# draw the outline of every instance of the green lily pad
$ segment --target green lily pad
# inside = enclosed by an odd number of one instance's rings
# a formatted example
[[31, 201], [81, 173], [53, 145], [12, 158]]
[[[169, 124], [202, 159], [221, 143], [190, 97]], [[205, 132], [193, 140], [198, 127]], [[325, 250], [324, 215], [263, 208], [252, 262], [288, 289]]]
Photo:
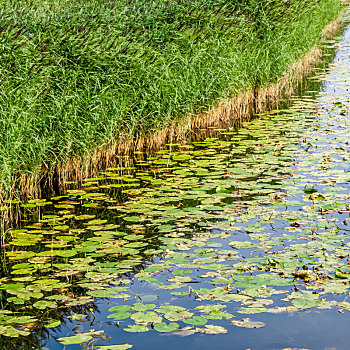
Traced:
[[53, 328], [58, 327], [61, 323], [61, 321], [59, 320], [54, 320], [45, 325], [46, 328]]
[[137, 312], [132, 315], [131, 318], [133, 320], [137, 323], [143, 324], [154, 323], [152, 324], [160, 323], [162, 322], [162, 318], [155, 312], [151, 311], [149, 312]]
[[80, 334], [73, 336], [62, 337], [57, 339], [62, 345], [66, 345], [79, 344], [86, 342], [92, 339], [93, 338], [90, 334], [86, 333], [81, 333], [83, 334]]
[[311, 308], [318, 306], [321, 302], [320, 300], [314, 299], [295, 299], [292, 301], [292, 305], [300, 309], [304, 309]]
[[129, 325], [128, 327], [123, 329], [125, 331], [134, 333], [138, 333], [145, 332], [149, 331], [149, 328], [147, 326], [139, 325]]
[[121, 312], [114, 313], [107, 316], [107, 318], [111, 318], [117, 321], [129, 318], [132, 314], [128, 312], [123, 311], [119, 311]]
[[137, 311], [143, 311], [143, 312], [151, 310], [155, 308], [157, 306], [154, 304], [147, 304], [139, 303], [135, 303], [133, 307], [130, 309]]
[[174, 331], [179, 328], [179, 325], [176, 323], [171, 323], [167, 324], [163, 322], [156, 324], [154, 327], [155, 330], [159, 332], [170, 332]]
[[177, 321], [187, 319], [194, 315], [190, 312], [186, 310], [172, 310], [174, 311], [169, 311], [164, 314], [164, 316], [167, 320], [172, 321]]
[[159, 296], [157, 295], [141, 295], [140, 297], [142, 301], [147, 302], [149, 302], [154, 301], [159, 299]]
[[203, 317], [199, 316], [192, 316], [194, 317], [183, 320], [183, 322], [189, 324], [197, 326], [204, 325], [207, 323], [207, 319]]
[[58, 305], [56, 303], [52, 301], [40, 300], [33, 304], [34, 307], [40, 309], [50, 308], [54, 308]]
[[110, 312], [115, 312], [113, 311], [121, 312], [125, 312], [130, 310], [131, 308], [131, 306], [127, 305], [118, 305], [113, 307], [107, 310]]

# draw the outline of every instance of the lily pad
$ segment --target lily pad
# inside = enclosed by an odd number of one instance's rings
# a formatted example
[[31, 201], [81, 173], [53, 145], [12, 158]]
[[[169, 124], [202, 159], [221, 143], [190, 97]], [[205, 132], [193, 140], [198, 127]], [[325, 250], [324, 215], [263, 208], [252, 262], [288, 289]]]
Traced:
[[135, 321], [136, 323], [143, 324], [154, 323], [152, 324], [160, 323], [162, 322], [162, 318], [155, 312], [152, 311], [148, 312], [138, 312], [134, 313], [131, 317], [131, 319]]
[[139, 325], [132, 325], [128, 326], [129, 327], [122, 329], [125, 331], [135, 333], [141, 333], [149, 331], [149, 328], [147, 326]]
[[107, 316], [107, 318], [111, 318], [117, 321], [129, 318], [132, 314], [128, 312], [123, 311], [119, 311], [121, 312], [114, 313]]
[[248, 318], [245, 318], [241, 320], [235, 320], [231, 321], [232, 324], [239, 327], [248, 328], [260, 328], [265, 327], [265, 324], [263, 322], [253, 321]]
[[87, 333], [83, 333], [81, 334], [80, 334], [73, 336], [62, 337], [57, 339], [62, 345], [66, 345], [79, 344], [86, 342], [92, 339], [93, 338], [91, 334]]
[[61, 323], [61, 321], [59, 320], [54, 320], [45, 325], [46, 328], [53, 328], [58, 327]]
[[174, 331], [179, 328], [179, 325], [176, 323], [171, 323], [167, 324], [163, 322], [156, 324], [153, 328], [159, 332], [170, 332]]
[[130, 309], [137, 311], [143, 311], [143, 312], [151, 310], [155, 308], [157, 306], [154, 304], [147, 304], [139, 303], [135, 303], [133, 307]]
[[125, 312], [130, 310], [131, 308], [131, 306], [127, 305], [118, 305], [113, 307], [107, 310], [110, 312], [115, 312], [113, 311], [121, 312]]
[[204, 325], [207, 323], [207, 319], [203, 317], [199, 316], [192, 316], [194, 317], [183, 320], [183, 322], [189, 324], [197, 326]]

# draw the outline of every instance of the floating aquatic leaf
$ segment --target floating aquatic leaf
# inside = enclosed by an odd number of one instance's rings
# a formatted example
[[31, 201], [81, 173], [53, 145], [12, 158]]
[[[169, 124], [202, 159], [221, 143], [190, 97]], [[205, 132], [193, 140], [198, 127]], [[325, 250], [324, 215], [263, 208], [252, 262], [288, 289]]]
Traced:
[[253, 314], [262, 313], [267, 311], [267, 309], [263, 307], [243, 307], [238, 310], [239, 313], [249, 314]]
[[173, 276], [174, 275], [178, 275], [182, 276], [186, 274], [190, 274], [194, 271], [190, 270], [186, 270], [178, 269], [179, 270], [172, 271]]
[[83, 320], [87, 318], [87, 315], [83, 314], [74, 314], [70, 316], [73, 320]]
[[159, 296], [157, 295], [141, 295], [140, 297], [142, 301], [147, 302], [151, 302], [159, 299]]
[[167, 324], [163, 322], [156, 324], [153, 328], [159, 332], [172, 332], [178, 329], [179, 327], [179, 325], [178, 324], [173, 322], [168, 324]]
[[87, 225], [93, 226], [96, 225], [100, 225], [104, 224], [108, 222], [107, 220], [95, 219], [96, 220], [92, 220], [87, 223]]
[[129, 318], [132, 314], [128, 312], [124, 311], [119, 311], [119, 312], [108, 315], [107, 318], [112, 318], [116, 321], [117, 321]]
[[140, 218], [136, 216], [131, 216], [127, 217], [122, 218], [126, 221], [135, 222], [140, 221]]
[[231, 321], [232, 324], [238, 326], [238, 327], [251, 328], [260, 328], [265, 327], [265, 324], [263, 322], [253, 321], [252, 322], [249, 318], [245, 318], [241, 320], [237, 320]]
[[93, 338], [91, 334], [87, 333], [84, 333], [73, 336], [70, 336], [58, 338], [57, 341], [58, 341], [63, 345], [80, 344], [88, 341], [92, 339]]
[[186, 311], [188, 310], [184, 307], [173, 305], [163, 305], [154, 310], [159, 313], [166, 313], [176, 311]]
[[[104, 289], [92, 291], [88, 291], [87, 294], [94, 297], [100, 297], [104, 298], [113, 297], [119, 297], [117, 293], [120, 291], [113, 288], [107, 288], [109, 289]], [[126, 294], [125, 296], [127, 297], [128, 295]], [[122, 291], [124, 290], [119, 290]], [[127, 287], [126, 289], [128, 289]]]
[[197, 326], [204, 325], [207, 323], [207, 319], [203, 317], [199, 316], [192, 316], [194, 317], [183, 320], [183, 322], [189, 324]]
[[137, 311], [144, 311], [142, 312], [154, 309], [157, 306], [154, 304], [147, 304], [139, 303], [135, 303], [133, 307], [130, 309]]
[[152, 311], [148, 312], [137, 312], [133, 314], [132, 313], [131, 319], [135, 321], [136, 323], [145, 324], [152, 323], [154, 324], [162, 322], [162, 317], [161, 317], [155, 312]]
[[45, 325], [46, 328], [53, 328], [58, 327], [61, 323], [61, 321], [59, 320], [54, 320]]
[[63, 251], [57, 251], [56, 254], [57, 256], [64, 257], [72, 257], [76, 255], [77, 255], [77, 251], [73, 250], [67, 250]]
[[122, 344], [118, 345], [114, 345], [98, 346], [94, 348], [97, 350], [125, 350], [129, 349], [134, 346], [133, 345], [127, 344]]
[[198, 331], [192, 327], [183, 327], [179, 329], [178, 330], [173, 332], [174, 335], [178, 335], [183, 337], [186, 336], [192, 335], [196, 333]]
[[165, 318], [170, 321], [177, 321], [187, 319], [194, 315], [190, 312], [185, 309], [186, 310], [175, 310], [166, 312], [164, 315]]
[[200, 333], [211, 334], [225, 334], [227, 333], [227, 329], [223, 327], [214, 325], [205, 325], [205, 328], [201, 328], [196, 330], [200, 332]]
[[7, 337], [17, 338], [21, 335], [23, 336], [27, 336], [31, 333], [29, 331], [21, 330], [15, 328], [9, 325], [1, 326], [0, 324], [0, 335], [3, 335]]
[[53, 308], [57, 307], [57, 305], [56, 303], [52, 301], [41, 300], [36, 302], [32, 305], [36, 308], [41, 309], [49, 308]]
[[292, 305], [300, 309], [305, 309], [314, 307], [320, 304], [320, 300], [312, 299], [295, 299], [292, 301]]
[[129, 327], [122, 329], [125, 331], [134, 333], [145, 332], [149, 331], [149, 328], [147, 326], [137, 325], [132, 325], [128, 326]]
[[125, 312], [130, 310], [131, 308], [131, 306], [127, 305], [118, 305], [113, 307], [107, 310], [111, 312], [115, 311], [120, 312]]

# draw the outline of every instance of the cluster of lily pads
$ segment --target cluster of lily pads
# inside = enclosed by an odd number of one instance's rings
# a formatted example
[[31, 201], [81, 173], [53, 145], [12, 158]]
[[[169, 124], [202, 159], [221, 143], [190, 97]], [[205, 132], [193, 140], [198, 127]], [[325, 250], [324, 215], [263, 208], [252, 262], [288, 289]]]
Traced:
[[[77, 320], [94, 317], [95, 301], [105, 297], [112, 305], [104, 321], [118, 325], [121, 332], [170, 332], [183, 335], [198, 333], [213, 334], [226, 333], [229, 326], [256, 328], [265, 326], [261, 321], [249, 318], [251, 314], [289, 312], [313, 308], [337, 308], [341, 311], [350, 311], [350, 304], [347, 300], [350, 276], [350, 241], [348, 237], [350, 152], [348, 120], [349, 102], [344, 82], [336, 77], [337, 101], [327, 93], [314, 100], [312, 93], [296, 101], [291, 109], [269, 111], [237, 130], [221, 129], [211, 130], [217, 135], [189, 144], [173, 144], [151, 156], [136, 153], [135, 166], [111, 168], [94, 178], [86, 179], [83, 188], [70, 190], [67, 196], [16, 204], [38, 213], [39, 221], [11, 230], [9, 241], [4, 245], [3, 276], [0, 280], [1, 303], [0, 318], [0, 334], [9, 337], [28, 336], [37, 329], [59, 327], [65, 315]], [[101, 340], [100, 331], [91, 331], [57, 339], [63, 344], [74, 344]], [[120, 350], [131, 348], [129, 344], [96, 347]], [[82, 203], [73, 199], [78, 195], [83, 197]], [[324, 79], [325, 75], [320, 73], [317, 79]]]

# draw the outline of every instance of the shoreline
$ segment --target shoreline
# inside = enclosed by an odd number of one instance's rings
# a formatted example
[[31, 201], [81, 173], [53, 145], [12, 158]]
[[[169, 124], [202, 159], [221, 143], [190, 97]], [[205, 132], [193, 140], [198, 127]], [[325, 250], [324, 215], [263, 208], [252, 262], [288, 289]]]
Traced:
[[[277, 83], [270, 84], [266, 87], [247, 91], [219, 104], [205, 113], [201, 113], [195, 116], [190, 116], [163, 129], [135, 139], [124, 138], [118, 139], [112, 144], [94, 148], [90, 155], [83, 157], [76, 157], [66, 162], [64, 166], [57, 166], [49, 172], [46, 168], [41, 169], [48, 174], [48, 178], [58, 177], [58, 182], [63, 182], [75, 180], [80, 183], [83, 178], [89, 177], [106, 168], [116, 164], [115, 155], [126, 155], [131, 152], [144, 150], [148, 151], [156, 150], [166, 143], [175, 142], [184, 139], [187, 133], [196, 129], [211, 127], [215, 124], [222, 122], [230, 123], [239, 126], [242, 122], [249, 121], [251, 115], [263, 112], [270, 106], [275, 106], [279, 99], [290, 97], [297, 88], [297, 84], [301, 82], [320, 61], [322, 57], [322, 51], [319, 46], [314, 46], [299, 62], [295, 63], [284, 74]], [[338, 18], [325, 27], [322, 34], [323, 40], [330, 39], [343, 27], [344, 23]], [[28, 176], [22, 176], [19, 182], [24, 191], [32, 193], [30, 183], [39, 183], [39, 178], [32, 179]], [[55, 186], [46, 179], [45, 184], [49, 186]]]
[[[6, 193], [0, 188], [0, 209], [2, 213], [2, 227], [6, 222], [14, 220], [11, 212], [11, 204], [12, 200], [36, 198], [43, 197], [48, 189], [53, 190], [52, 194], [65, 191], [65, 182], [74, 181], [79, 185], [84, 178], [93, 176], [98, 172], [117, 164], [117, 155], [126, 155], [136, 151], [148, 151], [155, 150], [167, 143], [171, 143], [185, 138], [187, 133], [198, 129], [210, 127], [218, 123], [230, 123], [237, 126], [243, 122], [249, 120], [252, 115], [260, 113], [273, 106], [277, 105], [279, 99], [290, 97], [295, 91], [300, 83], [320, 61], [323, 53], [319, 45], [311, 48], [308, 53], [297, 62], [291, 65], [278, 81], [262, 88], [252, 89], [220, 103], [217, 107], [211, 108], [208, 112], [188, 117], [167, 127], [144, 136], [133, 139], [122, 137], [109, 144], [95, 148], [90, 154], [82, 157], [74, 157], [56, 164], [51, 170], [44, 166], [34, 174], [22, 174], [11, 185], [10, 196], [6, 198]], [[345, 26], [340, 16], [329, 24], [322, 30], [321, 41], [331, 38]]]

